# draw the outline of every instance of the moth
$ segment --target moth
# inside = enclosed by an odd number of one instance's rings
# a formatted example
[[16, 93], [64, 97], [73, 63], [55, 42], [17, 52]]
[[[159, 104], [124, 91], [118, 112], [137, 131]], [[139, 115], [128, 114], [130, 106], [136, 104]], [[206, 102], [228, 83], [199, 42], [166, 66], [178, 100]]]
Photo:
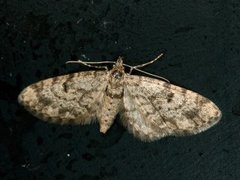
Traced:
[[[75, 61], [69, 61], [66, 63], [79, 63], [91, 67], [99, 68], [102, 70], [79, 72], [55, 77], [40, 81], [25, 88], [18, 96], [18, 101], [31, 113], [38, 118], [50, 122], [64, 124], [89, 124], [94, 121], [98, 121], [101, 133], [106, 133], [112, 125], [117, 114], [120, 113], [120, 120], [123, 126], [136, 137], [144, 141], [153, 141], [168, 136], [179, 136], [195, 134], [199, 133], [209, 128], [218, 122], [221, 118], [221, 112], [217, 106], [210, 100], [195, 92], [172, 84], [166, 79], [141, 70], [140, 68], [153, 63], [163, 55], [161, 53], [157, 58], [146, 63], [135, 66], [130, 66], [123, 63], [123, 60], [120, 56], [115, 62], [111, 61], [93, 62]], [[154, 77], [131, 75], [132, 70], [136, 70]], [[107, 66], [95, 66], [98, 64], [104, 64], [113, 63], [112, 69], [108, 70]], [[124, 67], [130, 67], [130, 72], [126, 73]]]

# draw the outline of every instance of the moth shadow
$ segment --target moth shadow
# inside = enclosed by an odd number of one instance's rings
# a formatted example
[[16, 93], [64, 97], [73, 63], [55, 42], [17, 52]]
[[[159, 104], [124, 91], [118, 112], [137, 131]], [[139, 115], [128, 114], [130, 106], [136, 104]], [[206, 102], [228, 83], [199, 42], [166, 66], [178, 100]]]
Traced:
[[125, 128], [123, 127], [119, 121], [120, 121], [120, 117], [121, 116], [117, 115], [115, 122], [107, 132], [106, 134], [105, 134], [98, 132], [96, 137], [93, 139], [91, 139], [88, 145], [88, 148], [97, 148], [95, 147], [102, 148], [107, 148], [113, 146], [113, 145], [118, 143], [121, 139], [122, 138], [124, 133], [127, 132]]

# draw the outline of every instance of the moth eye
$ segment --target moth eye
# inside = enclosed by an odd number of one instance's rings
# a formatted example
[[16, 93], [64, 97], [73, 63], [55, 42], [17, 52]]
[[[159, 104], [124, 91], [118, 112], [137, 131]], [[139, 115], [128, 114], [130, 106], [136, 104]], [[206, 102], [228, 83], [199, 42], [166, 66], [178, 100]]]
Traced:
[[122, 77], [123, 73], [119, 71], [114, 71], [112, 74], [112, 76], [116, 79], [120, 79]]

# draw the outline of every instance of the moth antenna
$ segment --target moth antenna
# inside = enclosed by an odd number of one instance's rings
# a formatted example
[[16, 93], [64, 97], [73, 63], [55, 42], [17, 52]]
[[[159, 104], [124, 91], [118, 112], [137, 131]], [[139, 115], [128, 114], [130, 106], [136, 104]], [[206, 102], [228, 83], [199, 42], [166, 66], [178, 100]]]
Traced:
[[[122, 65], [130, 68], [129, 74], [131, 74], [132, 71], [135, 70], [148, 75], [165, 81], [169, 83], [171, 82], [167, 79], [163, 77], [147, 72], [139, 69], [140, 68], [144, 67], [151, 64], [160, 59], [163, 55], [163, 53], [162, 53], [159, 55], [154, 59], [146, 63], [141, 64], [139, 65], [133, 66], [126, 64], [124, 64]], [[108, 71], [108, 70], [107, 66], [95, 66], [93, 65], [102, 64], [114, 64], [117, 62], [113, 61], [106, 61], [90, 62], [85, 61], [78, 59], [80, 60], [74, 61], [67, 61], [66, 64], [82, 64], [88, 67], [100, 69], [104, 69]]]
[[163, 55], [163, 53], [162, 53], [157, 56], [157, 57], [150, 61], [146, 63], [140, 64], [135, 66], [131, 66], [133, 67], [131, 68], [129, 74], [131, 74], [132, 70], [137, 68], [141, 68], [151, 64], [160, 59]]
[[133, 70], [135, 70], [148, 75], [151, 76], [152, 76], [165, 81], [169, 83], [171, 82], [167, 79], [163, 77], [147, 72], [139, 69], [140, 68], [144, 67], [151, 64], [160, 59], [163, 55], [163, 53], [162, 53], [157, 56], [157, 57], [150, 61], [149, 62], [134, 66], [131, 66], [127, 64], [122, 64], [125, 66], [130, 68], [129, 74], [131, 74]]
[[[66, 64], [82, 64], [88, 67], [96, 68], [99, 69], [103, 69], [108, 70], [107, 66], [94, 66], [95, 63], [96, 64], [113, 64], [116, 62], [112, 61], [106, 61], [92, 62], [83, 61], [79, 59], [80, 60], [74, 61], [67, 61]], [[92, 63], [93, 65], [91, 65]]]
[[150, 73], [139, 69], [134, 67], [135, 66], [131, 66], [127, 64], [122, 64], [125, 66], [130, 68], [130, 72], [127, 74], [129, 74], [133, 71], [131, 70], [135, 70], [148, 75], [154, 77], [165, 81], [169, 83], [171, 82], [167, 79], [163, 77]]

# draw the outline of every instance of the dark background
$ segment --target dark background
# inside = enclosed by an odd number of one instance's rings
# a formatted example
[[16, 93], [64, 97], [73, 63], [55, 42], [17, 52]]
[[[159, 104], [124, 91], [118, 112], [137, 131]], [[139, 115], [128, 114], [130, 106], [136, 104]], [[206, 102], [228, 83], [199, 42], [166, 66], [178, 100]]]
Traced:
[[[240, 179], [240, 80], [239, 76], [240, 60], [240, 31], [240, 2], [235, 0], [224, 1], [214, 0], [203, 1], [187, 0], [173, 0], [169, 1], [159, 0], [117, 0], [113, 1], [107, 0], [0, 0], [0, 86], [0, 179], [45, 179], [161, 179], [165, 180], [182, 179], [218, 179]], [[185, 137], [169, 137], [150, 143], [145, 143], [135, 138], [116, 122], [106, 136], [100, 135], [98, 124], [83, 126], [64, 126], [42, 122], [31, 115], [17, 103], [17, 96], [22, 89], [32, 83], [50, 77], [90, 69], [77, 65], [65, 65], [66, 61], [70, 59], [75, 60], [79, 58], [92, 61], [107, 60], [114, 60], [120, 55], [124, 57], [125, 63], [132, 65], [143, 63], [156, 57], [161, 51], [165, 54], [162, 60], [145, 68], [146, 71], [165, 77], [175, 84], [195, 91], [209, 98], [219, 106], [223, 114], [222, 120], [214, 127], [198, 135]]]

